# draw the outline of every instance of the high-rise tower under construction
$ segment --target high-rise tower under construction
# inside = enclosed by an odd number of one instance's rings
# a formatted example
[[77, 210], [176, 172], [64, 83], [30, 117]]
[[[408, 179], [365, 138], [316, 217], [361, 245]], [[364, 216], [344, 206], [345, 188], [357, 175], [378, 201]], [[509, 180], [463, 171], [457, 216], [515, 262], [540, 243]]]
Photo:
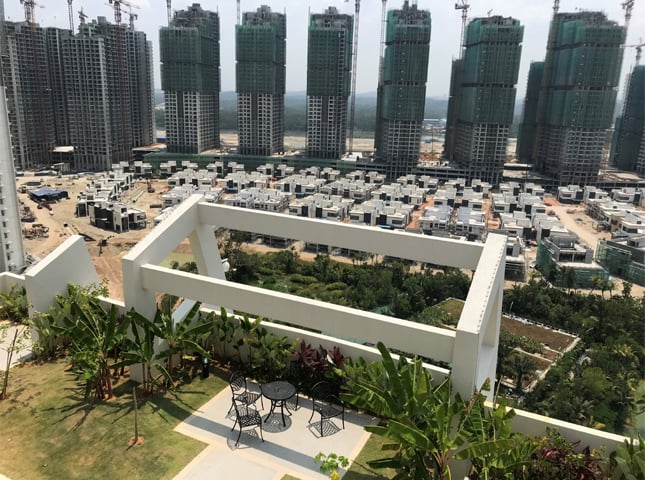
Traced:
[[376, 162], [381, 163], [388, 178], [393, 179], [413, 172], [419, 160], [421, 133], [424, 113], [431, 27], [431, 16], [429, 11], [421, 10], [405, 1], [401, 9], [388, 11], [387, 18], [383, 79], [383, 84], [379, 88], [378, 110], [376, 115]]
[[645, 175], [645, 163], [639, 162], [639, 152], [645, 144], [645, 66], [636, 65], [630, 74], [629, 85], [626, 95], [623, 113], [616, 121], [616, 128], [613, 137], [610, 162], [616, 167], [623, 170], [634, 171]]
[[468, 171], [469, 178], [477, 178], [496, 184], [501, 181], [506, 153], [510, 125], [512, 124], [521, 52], [521, 43], [523, 39], [523, 29], [518, 20], [509, 17], [493, 16], [484, 18], [477, 18], [470, 22], [466, 30], [464, 58], [453, 63], [452, 82], [456, 82], [457, 86], [451, 85], [453, 102], [447, 122], [454, 139], [446, 144], [446, 156]]
[[307, 72], [307, 156], [314, 158], [338, 159], [344, 154], [347, 132], [347, 110], [351, 79], [353, 18], [351, 15], [339, 14], [336, 8], [330, 6], [323, 14], [310, 14]]
[[236, 87], [238, 99], [237, 110], [239, 145], [239, 153], [243, 155], [269, 155], [283, 151], [284, 131], [284, 107], [286, 48], [286, 15], [273, 12], [268, 6], [263, 5], [254, 12], [244, 12], [242, 24], [236, 26]]
[[[612, 122], [623, 55], [622, 48], [625, 38], [625, 28], [610, 20], [601, 12], [582, 11], [573, 13], [559, 13], [554, 16], [550, 29], [543, 78], [537, 112], [534, 158], [537, 169], [552, 177], [561, 184], [584, 184], [597, 182], [598, 175], [608, 131]], [[532, 123], [526, 117], [522, 123]]]
[[176, 11], [170, 25], [160, 29], [160, 48], [162, 89], [164, 90], [167, 152], [176, 153], [197, 153], [220, 146], [219, 112], [219, 101], [220, 83], [219, 18], [217, 13], [203, 10], [198, 3], [184, 10]]

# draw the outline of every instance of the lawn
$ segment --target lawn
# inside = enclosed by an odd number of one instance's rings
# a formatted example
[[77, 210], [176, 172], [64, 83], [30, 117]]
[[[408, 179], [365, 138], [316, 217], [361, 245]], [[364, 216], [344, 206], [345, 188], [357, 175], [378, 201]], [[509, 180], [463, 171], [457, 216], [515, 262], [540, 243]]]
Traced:
[[[156, 394], [150, 398], [139, 398], [139, 432], [144, 438], [144, 445], [129, 448], [128, 441], [133, 434], [134, 422], [132, 395], [133, 382], [121, 382], [116, 385], [114, 399], [91, 406], [85, 403], [72, 375], [65, 372], [67, 361], [60, 359], [46, 363], [28, 363], [12, 369], [9, 387], [9, 398], [0, 402], [0, 424], [2, 428], [2, 454], [0, 458], [0, 472], [13, 480], [110, 478], [125, 478], [139, 480], [173, 478], [207, 446], [203, 443], [172, 431], [177, 425], [226, 386], [228, 374], [211, 367], [211, 377], [202, 380], [198, 375], [174, 392]], [[367, 466], [367, 461], [381, 457], [383, 440], [373, 434], [344, 478], [348, 480], [386, 479], [393, 477], [394, 471], [375, 471]]]
[[83, 400], [82, 393], [71, 375], [65, 372], [66, 360], [59, 360], [43, 364], [28, 364], [12, 369], [9, 390], [10, 397], [0, 402], [0, 424], [2, 428], [2, 454], [0, 458], [0, 472], [13, 480], [60, 478], [69, 479], [104, 478], [153, 479], [172, 478], [204, 448], [205, 444], [172, 431], [174, 427], [226, 386], [227, 382], [217, 375], [211, 375], [208, 379], [194, 378], [177, 391], [139, 400], [139, 432], [146, 439], [142, 446], [128, 448], [128, 441], [133, 434], [133, 421], [132, 382], [122, 382], [115, 388], [116, 398], [90, 407]]

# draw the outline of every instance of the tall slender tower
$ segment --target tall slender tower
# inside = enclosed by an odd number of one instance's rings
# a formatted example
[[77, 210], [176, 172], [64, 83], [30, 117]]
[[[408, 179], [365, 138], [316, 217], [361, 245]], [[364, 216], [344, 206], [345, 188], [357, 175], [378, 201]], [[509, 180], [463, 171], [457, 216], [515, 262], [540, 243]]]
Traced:
[[617, 118], [615, 132], [613, 137], [610, 162], [616, 167], [623, 170], [635, 171], [638, 164], [638, 157], [642, 142], [645, 136], [645, 66], [638, 65], [634, 67], [630, 75], [629, 88], [626, 93], [625, 106], [623, 115]]
[[[23, 244], [14, 170], [14, 164], [11, 143], [10, 129], [8, 119], [4, 85], [2, 73], [2, 65], [0, 62], [0, 195], [3, 200], [0, 206], [0, 271], [21, 272], [25, 265], [25, 257]], [[6, 45], [4, 34], [4, 0], [0, 0], [0, 53], [4, 53]]]
[[254, 12], [243, 13], [242, 25], [236, 25], [236, 88], [238, 96], [237, 109], [239, 144], [239, 153], [246, 155], [269, 155], [284, 151], [284, 107], [286, 52], [286, 15], [272, 12], [269, 6], [263, 5]]
[[382, 98], [378, 99], [377, 123], [378, 127], [375, 140], [377, 163], [384, 164], [384, 171], [390, 180], [413, 172], [418, 164], [422, 126], [424, 113], [431, 27], [430, 11], [419, 10], [415, 4], [410, 5], [406, 0], [400, 10], [389, 10], [387, 17], [383, 79], [383, 87], [379, 92]]
[[537, 124], [537, 117], [539, 97], [544, 73], [544, 62], [532, 62], [530, 65], [523, 111], [522, 120], [519, 127], [517, 149], [516, 156], [520, 163], [533, 163], [533, 157]]
[[610, 20], [601, 12], [582, 11], [573, 13], [558, 13], [553, 17], [537, 114], [534, 156], [537, 169], [554, 178], [561, 184], [591, 184], [596, 183], [609, 128], [612, 122], [623, 55], [622, 46], [625, 39], [625, 28]]
[[517, 81], [519, 70], [523, 29], [518, 20], [509, 17], [494, 16], [474, 19], [467, 27], [465, 38], [465, 50], [459, 77], [460, 100], [457, 115], [454, 148], [454, 160], [469, 172], [469, 178], [478, 178], [498, 185], [502, 176], [508, 141], [509, 128], [513, 120]]
[[197, 153], [220, 146], [219, 107], [220, 81], [220, 49], [219, 45], [220, 29], [218, 14], [201, 8], [199, 4], [194, 4], [189, 8], [175, 12], [174, 16], [168, 27], [162, 27], [160, 33], [161, 77], [165, 100], [166, 124], [166, 139], [168, 152], [185, 153]]
[[307, 73], [307, 153], [308, 157], [338, 159], [345, 153], [348, 100], [351, 84], [353, 16], [339, 14], [336, 8], [330, 6], [323, 14], [310, 14]]

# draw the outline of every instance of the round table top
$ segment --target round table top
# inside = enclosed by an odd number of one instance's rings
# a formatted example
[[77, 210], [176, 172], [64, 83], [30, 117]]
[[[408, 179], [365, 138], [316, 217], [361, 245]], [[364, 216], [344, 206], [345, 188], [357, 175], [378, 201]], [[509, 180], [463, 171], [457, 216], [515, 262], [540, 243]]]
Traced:
[[288, 382], [286, 381], [276, 381], [261, 385], [261, 391], [264, 396], [270, 400], [279, 401], [288, 399], [292, 397], [296, 394], [296, 387]]

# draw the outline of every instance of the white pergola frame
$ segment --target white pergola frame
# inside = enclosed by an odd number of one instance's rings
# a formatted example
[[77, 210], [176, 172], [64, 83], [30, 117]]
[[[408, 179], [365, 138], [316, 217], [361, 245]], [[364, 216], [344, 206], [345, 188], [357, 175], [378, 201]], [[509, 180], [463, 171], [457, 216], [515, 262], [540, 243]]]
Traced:
[[[492, 233], [483, 244], [304, 218], [206, 203], [200, 195], [194, 195], [184, 202], [122, 259], [125, 309], [133, 308], [147, 316], [153, 316], [156, 308], [156, 293], [161, 292], [210, 305], [217, 305], [323, 332], [323, 336], [352, 350], [352, 343], [342, 339], [350, 338], [356, 341], [354, 353], [369, 350], [360, 343], [374, 344], [381, 340], [389, 347], [450, 363], [454, 388], [467, 398], [488, 379], [494, 381], [503, 295], [506, 238]], [[457, 268], [474, 270], [471, 287], [456, 330], [427, 326], [391, 317], [232, 282], [226, 280], [213, 229], [221, 227], [327, 245]], [[192, 274], [159, 266], [184, 238], [189, 238], [199, 274]], [[307, 337], [307, 332], [273, 325], [293, 338]], [[432, 366], [433, 374], [446, 375], [447, 370]]]

